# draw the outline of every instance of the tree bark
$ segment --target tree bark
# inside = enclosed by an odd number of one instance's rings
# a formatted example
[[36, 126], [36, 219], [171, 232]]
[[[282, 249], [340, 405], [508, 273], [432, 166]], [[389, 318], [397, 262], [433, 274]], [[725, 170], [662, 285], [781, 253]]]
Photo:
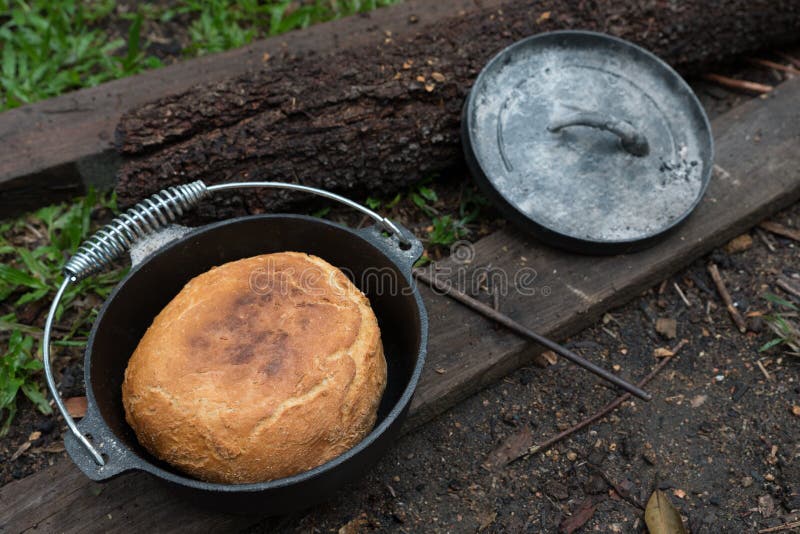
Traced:
[[[236, 180], [278, 180], [302, 183], [349, 194], [387, 195], [421, 178], [447, 169], [462, 161], [459, 133], [461, 107], [470, 87], [482, 67], [498, 51], [517, 40], [544, 31], [569, 28], [601, 31], [627, 39], [652, 51], [686, 74], [696, 72], [702, 65], [759, 48], [784, 44], [800, 37], [800, 0], [707, 0], [527, 1], [516, 0], [491, 8], [477, 8], [433, 25], [412, 27], [408, 35], [386, 35], [371, 48], [346, 49], [333, 54], [294, 58], [288, 54], [270, 59], [262, 70], [218, 84], [203, 86], [149, 104], [124, 115], [117, 129], [116, 142], [126, 159], [119, 173], [118, 192], [121, 205], [128, 205], [168, 185], [202, 179], [208, 184]], [[215, 199], [202, 214], [212, 218], [286, 208], [294, 197], [261, 190]]]

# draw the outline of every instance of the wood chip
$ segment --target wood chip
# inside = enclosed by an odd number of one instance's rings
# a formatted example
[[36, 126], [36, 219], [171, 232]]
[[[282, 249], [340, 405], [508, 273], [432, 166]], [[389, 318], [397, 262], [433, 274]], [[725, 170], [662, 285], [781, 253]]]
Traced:
[[82, 418], [85, 416], [87, 409], [87, 399], [84, 395], [80, 397], [72, 397], [65, 400], [64, 403], [70, 416], [74, 418]]
[[445, 81], [445, 77], [442, 73], [438, 72], [433, 72], [431, 75], [434, 81], [441, 83]]
[[537, 24], [540, 24], [550, 19], [551, 15], [551, 11], [546, 11], [542, 13], [541, 14], [537, 20]]
[[552, 351], [547, 350], [541, 353], [537, 354], [532, 358], [533, 362], [537, 367], [544, 368], [548, 367], [557, 363], [558, 359], [557, 355]]
[[705, 395], [697, 395], [691, 399], [690, 404], [692, 408], [697, 408], [701, 406], [705, 403], [709, 396]]
[[747, 250], [751, 248], [753, 244], [753, 238], [748, 234], [743, 234], [728, 242], [723, 249], [729, 254], [733, 254], [740, 253]]
[[674, 354], [670, 349], [662, 347], [659, 347], [653, 350], [655, 351], [653, 352], [654, 356], [658, 358], [669, 357], [673, 356]]
[[29, 435], [28, 440], [32, 442], [38, 440], [41, 436], [41, 432], [39, 431], [34, 431]]
[[673, 339], [677, 337], [677, 321], [672, 318], [658, 318], [656, 321], [655, 328], [658, 333], [668, 338], [669, 339]]
[[27, 441], [20, 445], [11, 457], [9, 461], [12, 462], [16, 460], [25, 452], [31, 447], [31, 441]]

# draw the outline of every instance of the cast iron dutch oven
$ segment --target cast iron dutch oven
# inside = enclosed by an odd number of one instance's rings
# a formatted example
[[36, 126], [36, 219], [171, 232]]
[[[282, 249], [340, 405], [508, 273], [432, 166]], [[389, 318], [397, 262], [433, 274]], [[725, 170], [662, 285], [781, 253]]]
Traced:
[[[64, 266], [65, 279], [50, 309], [44, 336], [44, 360], [48, 386], [71, 431], [65, 437], [66, 451], [85, 475], [100, 482], [127, 471], [146, 471], [204, 505], [239, 513], [280, 514], [309, 506], [331, 497], [340, 486], [358, 476], [379, 458], [397, 436], [417, 384], [425, 360], [428, 324], [423, 302], [412, 280], [411, 267], [422, 251], [422, 245], [406, 229], [364, 207], [332, 193], [308, 187], [276, 182], [249, 182], [208, 186], [197, 182], [164, 190], [125, 212], [90, 238]], [[234, 485], [207, 483], [186, 476], [150, 455], [139, 443], [124, 417], [120, 388], [128, 360], [151, 321], [190, 279], [217, 265], [250, 256], [289, 250], [315, 254], [343, 270], [368, 297], [379, 322], [388, 366], [388, 379], [375, 427], [365, 439], [344, 454], [316, 468], [291, 477], [260, 483]], [[287, 214], [260, 215], [237, 218], [193, 229], [152, 253], [133, 268], [105, 302], [92, 329], [85, 356], [85, 383], [89, 410], [77, 425], [66, 411], [55, 384], [50, 363], [50, 332], [57, 304], [68, 285], [100, 271], [138, 241], [164, 227], [211, 192], [239, 187], [272, 187], [307, 192], [339, 201], [369, 216], [378, 224], [358, 231], [318, 218]]]

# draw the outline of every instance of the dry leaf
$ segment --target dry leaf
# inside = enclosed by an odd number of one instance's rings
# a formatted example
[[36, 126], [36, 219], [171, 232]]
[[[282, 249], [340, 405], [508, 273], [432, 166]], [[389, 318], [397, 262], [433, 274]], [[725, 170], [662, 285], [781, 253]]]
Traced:
[[562, 521], [559, 527], [559, 532], [566, 534], [571, 534], [582, 527], [593, 515], [595, 512], [599, 503], [595, 503], [594, 498], [587, 498], [581, 503], [573, 514]]
[[511, 435], [489, 454], [485, 463], [486, 467], [490, 469], [504, 466], [511, 460], [516, 458], [525, 453], [532, 444], [532, 432], [530, 426], [526, 425], [519, 431]]
[[648, 501], [645, 512], [645, 521], [650, 533], [651, 534], [687, 534], [679, 513], [672, 504], [666, 494], [659, 490], [655, 490]]
[[558, 359], [556, 354], [552, 351], [548, 350], [538, 354], [533, 357], [533, 363], [538, 367], [545, 368], [556, 363], [557, 363]]
[[74, 418], [81, 418], [85, 416], [87, 409], [87, 399], [84, 395], [80, 397], [72, 397], [65, 400], [64, 403], [70, 416]]
[[659, 347], [654, 350], [654, 356], [658, 358], [666, 357], [670, 357], [674, 355], [674, 353], [669, 349], [663, 347]]

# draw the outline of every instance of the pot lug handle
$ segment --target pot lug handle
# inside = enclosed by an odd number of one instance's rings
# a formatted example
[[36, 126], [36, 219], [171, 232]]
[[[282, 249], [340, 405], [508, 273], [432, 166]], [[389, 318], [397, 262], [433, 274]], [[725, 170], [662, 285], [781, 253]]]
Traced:
[[388, 256], [398, 263], [402, 271], [410, 276], [414, 263], [421, 257], [424, 248], [421, 242], [407, 229], [400, 224], [394, 223], [400, 233], [396, 235], [389, 234], [377, 224], [356, 230], [356, 233], [363, 237], [372, 244], [377, 246]]
[[[103, 454], [111, 455], [108, 451], [101, 450], [105, 443], [115, 443], [113, 436], [106, 436], [97, 446], [90, 441], [69, 414], [57, 388], [52, 369], [50, 346], [51, 331], [59, 303], [70, 284], [75, 283], [101, 271], [115, 260], [125, 254], [138, 241], [151, 235], [168, 226], [186, 211], [194, 207], [210, 193], [231, 189], [254, 188], [274, 188], [308, 193], [333, 200], [359, 211], [374, 220], [376, 234], [381, 237], [381, 231], [388, 233], [396, 244], [393, 249], [383, 248], [395, 258], [403, 258], [402, 263], [410, 266], [421, 254], [422, 246], [408, 230], [404, 229], [389, 219], [352, 200], [325, 190], [297, 184], [281, 182], [233, 182], [208, 186], [200, 180], [194, 182], [167, 188], [136, 204], [104, 226], [82, 244], [77, 251], [65, 264], [63, 269], [64, 279], [55, 296], [46, 319], [42, 343], [44, 368], [48, 387], [57, 407], [67, 424], [72, 438], [79, 443], [99, 469], [94, 475], [82, 468], [90, 478], [104, 479], [115, 474], [114, 469], [110, 467], [101, 475], [106, 464]], [[90, 425], [91, 420], [80, 425]], [[80, 456], [70, 453], [74, 459]], [[379, 242], [384, 240], [375, 239], [370, 241]], [[103, 425], [94, 425], [98, 430]]]
[[577, 126], [586, 126], [608, 131], [618, 136], [624, 149], [629, 153], [638, 157], [646, 156], [649, 152], [649, 144], [645, 136], [636, 129], [630, 122], [610, 116], [600, 112], [579, 110], [559, 119], [554, 120], [547, 128], [551, 133], [557, 133], [566, 127]]
[[[104, 481], [122, 473], [138, 467], [136, 460], [126, 446], [119, 443], [115, 436], [107, 429], [95, 407], [90, 405], [86, 414], [81, 421], [77, 423], [78, 435], [72, 432], [65, 435], [65, 449], [78, 468], [90, 479], [96, 481]], [[103, 463], [98, 463], [94, 453], [98, 454]], [[87, 440], [91, 449], [83, 441]]]

